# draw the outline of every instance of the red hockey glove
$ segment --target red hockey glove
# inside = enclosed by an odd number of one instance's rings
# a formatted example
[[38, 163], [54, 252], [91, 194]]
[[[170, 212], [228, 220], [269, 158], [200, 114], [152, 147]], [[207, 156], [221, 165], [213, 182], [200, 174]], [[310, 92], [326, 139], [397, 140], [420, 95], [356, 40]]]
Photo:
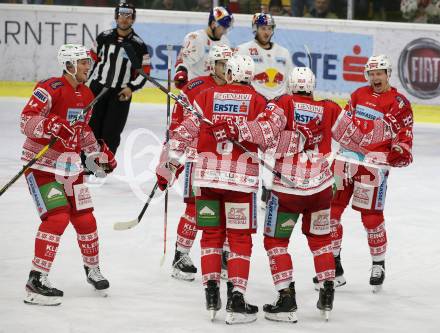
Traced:
[[387, 157], [387, 161], [390, 166], [395, 167], [405, 167], [412, 163], [413, 158], [411, 150], [412, 144], [412, 132], [408, 127], [407, 129], [404, 128], [398, 133], [397, 137], [393, 140], [391, 150]]
[[184, 170], [184, 166], [175, 161], [171, 161], [167, 163], [159, 163], [156, 169], [156, 173], [158, 185], [160, 190], [163, 191], [168, 187], [172, 186], [175, 180], [177, 180], [180, 174]]
[[184, 70], [181, 70], [177, 71], [174, 77], [174, 80], [175, 86], [177, 89], [181, 89], [187, 84], [188, 80], [188, 75], [186, 71]]
[[217, 142], [221, 143], [230, 140], [238, 140], [239, 136], [239, 131], [235, 123], [230, 123], [226, 121], [220, 121], [208, 127], [208, 129], [212, 134]]
[[316, 143], [317, 144], [318, 144], [322, 141], [323, 137], [322, 131], [323, 129], [320, 120], [317, 118], [315, 118], [305, 125], [297, 125], [297, 130], [301, 133], [304, 138], [304, 146], [303, 150], [313, 149]]
[[51, 135], [59, 139], [63, 144], [67, 148], [72, 150], [76, 149], [79, 143], [79, 136], [80, 130], [76, 130], [72, 127], [68, 121], [59, 117], [55, 115], [52, 115], [45, 120], [43, 124], [43, 129], [44, 133]]
[[100, 145], [100, 152], [95, 160], [95, 162], [105, 173], [106, 174], [110, 173], [117, 167], [117, 163], [115, 159], [114, 153], [113, 153], [102, 139], [99, 139], [98, 141]]

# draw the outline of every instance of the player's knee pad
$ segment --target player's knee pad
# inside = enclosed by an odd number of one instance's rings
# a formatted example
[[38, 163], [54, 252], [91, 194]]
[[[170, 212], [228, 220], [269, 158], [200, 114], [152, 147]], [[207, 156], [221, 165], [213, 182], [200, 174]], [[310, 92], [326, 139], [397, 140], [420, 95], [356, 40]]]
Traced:
[[374, 229], [381, 225], [384, 221], [384, 217], [383, 213], [371, 213], [361, 212], [361, 217], [363, 224], [366, 229]]
[[264, 247], [266, 251], [269, 251], [275, 248], [287, 248], [289, 243], [289, 239], [287, 238], [277, 238], [266, 236], [264, 236]]
[[75, 229], [78, 234], [89, 234], [95, 232], [97, 228], [96, 221], [96, 220], [92, 212], [86, 212], [84, 213], [76, 213], [71, 215], [71, 220], [73, 225]]
[[228, 232], [228, 237], [229, 245], [231, 253], [235, 253], [241, 255], [247, 256], [251, 256], [252, 244], [252, 239], [251, 234], [247, 233], [242, 233], [230, 232], [229, 234]]
[[225, 230], [220, 228], [211, 228], [203, 230], [202, 235], [200, 242], [202, 248], [222, 248], [226, 237]]
[[69, 223], [70, 217], [68, 213], [64, 212], [53, 212], [55, 213], [50, 213], [43, 219], [41, 224], [39, 228], [39, 231], [49, 233], [55, 235], [61, 235], [63, 234], [65, 229]]

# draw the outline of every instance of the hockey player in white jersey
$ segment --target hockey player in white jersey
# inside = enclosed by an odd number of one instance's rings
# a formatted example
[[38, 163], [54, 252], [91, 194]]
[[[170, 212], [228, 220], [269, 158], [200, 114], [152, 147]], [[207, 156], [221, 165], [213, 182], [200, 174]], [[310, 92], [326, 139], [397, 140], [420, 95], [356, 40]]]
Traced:
[[208, 54], [212, 45], [221, 44], [229, 45], [229, 42], [225, 35], [232, 26], [233, 22], [233, 16], [228, 10], [223, 7], [214, 7], [210, 13], [207, 28], [191, 32], [185, 36], [182, 47], [177, 58], [175, 69], [176, 73], [174, 77], [174, 81], [176, 88], [180, 89], [184, 87], [188, 81], [200, 76], [205, 76], [209, 75], [209, 67]]
[[255, 38], [250, 41], [238, 46], [238, 54], [249, 55], [254, 60], [256, 73], [253, 80], [252, 84], [255, 90], [270, 100], [287, 92], [287, 78], [293, 67], [290, 54], [288, 50], [278, 44], [271, 41], [275, 28], [275, 21], [271, 14], [263, 13], [257, 13], [253, 15], [252, 23], [252, 27]]
[[[251, 22], [254, 35], [254, 39], [238, 46], [237, 53], [251, 56], [255, 64], [255, 75], [252, 84], [256, 91], [261, 94], [269, 100], [287, 93], [287, 81], [293, 67], [290, 54], [288, 50], [278, 44], [271, 41], [276, 26], [274, 19], [271, 14], [265, 13], [255, 13]], [[265, 203], [268, 196], [266, 188], [269, 188], [272, 181], [272, 175], [268, 175], [266, 170], [262, 169], [262, 191], [261, 202], [262, 208], [265, 208]], [[266, 155], [265, 159], [270, 163], [275, 163], [269, 159]]]

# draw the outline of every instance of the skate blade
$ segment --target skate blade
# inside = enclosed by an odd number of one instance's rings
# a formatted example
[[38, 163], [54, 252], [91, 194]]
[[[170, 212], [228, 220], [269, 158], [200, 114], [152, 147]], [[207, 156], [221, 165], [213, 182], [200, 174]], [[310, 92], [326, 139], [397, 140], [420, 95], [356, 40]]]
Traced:
[[221, 279], [226, 280], [228, 280], [228, 273], [227, 269], [222, 269], [221, 272]]
[[374, 293], [378, 293], [382, 291], [382, 285], [373, 285], [372, 288], [372, 292]]
[[101, 290], [99, 290], [95, 288], [94, 289], [95, 292], [98, 296], [106, 298], [107, 296], [108, 298], [108, 294], [107, 289]]
[[176, 279], [184, 281], [194, 281], [195, 278], [194, 273], [187, 273], [183, 272], [176, 268], [174, 268], [172, 273], [171, 276]]
[[265, 318], [268, 320], [280, 322], [284, 322], [297, 323], [298, 319], [295, 311], [293, 311], [291, 312], [269, 313], [267, 311], [265, 314]]
[[61, 304], [61, 297], [50, 296], [46, 296], [38, 294], [33, 292], [27, 291], [27, 293], [24, 299], [24, 303], [33, 305], [52, 306], [57, 306]]
[[321, 310], [321, 316], [323, 316], [326, 321], [329, 321], [330, 317], [330, 314], [331, 310]]
[[257, 317], [256, 314], [247, 314], [232, 312], [227, 312], [226, 318], [225, 321], [227, 325], [241, 324], [248, 323], [256, 321]]
[[215, 319], [215, 318], [217, 311], [213, 309], [209, 310], [210, 312], [210, 319], [212, 323]]

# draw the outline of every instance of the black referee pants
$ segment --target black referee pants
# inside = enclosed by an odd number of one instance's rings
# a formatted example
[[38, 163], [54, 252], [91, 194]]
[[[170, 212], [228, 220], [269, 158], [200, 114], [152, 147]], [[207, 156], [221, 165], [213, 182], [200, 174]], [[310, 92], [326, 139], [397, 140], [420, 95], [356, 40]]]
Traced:
[[[89, 124], [97, 140], [98, 139], [103, 139], [111, 151], [115, 154], [121, 139], [121, 134], [125, 126], [128, 116], [131, 98], [127, 101], [119, 101], [119, 97], [117, 94], [120, 92], [121, 88], [117, 89], [111, 88], [95, 106], [94, 106], [92, 115]], [[90, 88], [96, 97], [104, 87], [104, 86], [95, 81], [91, 81]]]

